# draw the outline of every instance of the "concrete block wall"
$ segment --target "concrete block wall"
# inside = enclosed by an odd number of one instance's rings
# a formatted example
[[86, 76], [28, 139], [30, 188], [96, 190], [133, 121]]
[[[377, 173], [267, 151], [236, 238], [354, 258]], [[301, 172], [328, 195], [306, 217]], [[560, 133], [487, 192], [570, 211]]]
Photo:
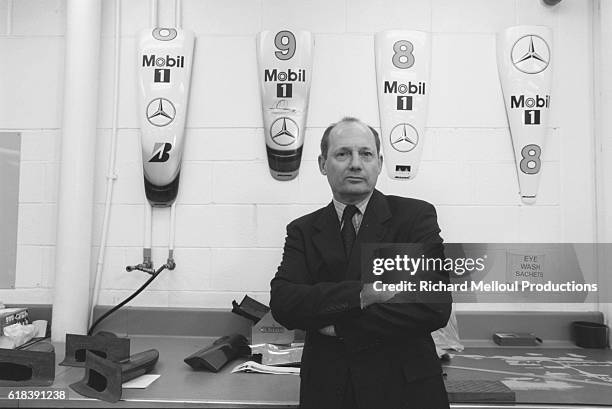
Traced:
[[[267, 303], [268, 284], [280, 260], [286, 223], [329, 202], [331, 193], [315, 162], [321, 133], [328, 124], [348, 114], [378, 126], [373, 47], [374, 33], [398, 27], [432, 32], [431, 95], [421, 173], [413, 182], [396, 182], [382, 174], [378, 186], [383, 192], [426, 199], [437, 206], [443, 237], [450, 242], [592, 242], [595, 237], [592, 118], [591, 0], [570, 0], [551, 8], [536, 0], [296, 0], [183, 0], [183, 25], [197, 34], [183, 169], [177, 207], [176, 270], [164, 273], [149, 289], [132, 302], [134, 306], [227, 308], [246, 293]], [[16, 290], [0, 290], [0, 299], [6, 302], [45, 303], [52, 302], [56, 208], [61, 120], [65, 19], [64, 0], [0, 0], [0, 96], [0, 129], [19, 130], [23, 135]], [[554, 28], [554, 77], [551, 125], [544, 152], [543, 172], [536, 206], [521, 205], [512, 150], [495, 60], [495, 36], [498, 31], [515, 24], [544, 24]], [[304, 155], [299, 178], [290, 182], [278, 182], [269, 177], [265, 153], [255, 54], [255, 33], [281, 27], [312, 30], [316, 37], [314, 69]], [[121, 12], [121, 84], [117, 174], [100, 303], [116, 304], [147, 279], [143, 272], [125, 272], [124, 266], [141, 260], [144, 197], [136, 106], [136, 34], [149, 24], [149, 0], [123, 0]], [[93, 255], [98, 255], [112, 114], [114, 0], [103, 0], [102, 49], [96, 162]], [[169, 211], [154, 210], [154, 259], [157, 265], [165, 261]], [[173, 24], [173, 1], [160, 0], [160, 24]]]
[[[596, 1], [596, 12], [594, 44], [596, 66], [595, 91], [596, 111], [595, 109], [596, 152], [598, 195], [598, 241], [608, 243], [612, 242], [612, 183], [612, 120], [609, 114], [612, 109], [612, 81], [608, 74], [612, 69], [612, 51], [610, 47], [612, 43], [612, 4], [604, 0]], [[612, 280], [609, 273], [612, 267], [612, 254], [608, 253], [600, 256], [601, 265], [599, 281], [606, 284], [608, 289], [612, 289]], [[612, 325], [612, 303], [600, 306], [600, 310], [604, 313], [607, 325]]]

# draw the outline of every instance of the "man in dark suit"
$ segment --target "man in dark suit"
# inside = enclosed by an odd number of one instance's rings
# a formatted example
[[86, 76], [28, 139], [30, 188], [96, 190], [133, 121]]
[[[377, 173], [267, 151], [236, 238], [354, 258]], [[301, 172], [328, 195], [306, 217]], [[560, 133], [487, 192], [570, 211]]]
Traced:
[[326, 129], [321, 142], [320, 172], [328, 178], [334, 200], [327, 206], [291, 222], [288, 226], [282, 261], [271, 284], [271, 308], [274, 319], [289, 329], [299, 328], [307, 331], [301, 366], [300, 407], [343, 407], [446, 408], [448, 404], [441, 368], [430, 333], [446, 325], [451, 311], [451, 294], [443, 293], [433, 302], [392, 302], [397, 293], [377, 291], [372, 283], [361, 279], [361, 254], [364, 243], [421, 243], [434, 249], [428, 256], [442, 256], [442, 243], [434, 206], [424, 201], [385, 195], [374, 189], [382, 167], [379, 136], [374, 129], [354, 118], [346, 118]]

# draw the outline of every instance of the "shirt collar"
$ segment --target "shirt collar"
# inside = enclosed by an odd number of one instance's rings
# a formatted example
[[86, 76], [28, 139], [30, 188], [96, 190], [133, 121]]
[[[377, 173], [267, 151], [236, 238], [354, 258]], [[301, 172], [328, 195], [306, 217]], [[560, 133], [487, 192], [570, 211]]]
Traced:
[[[347, 205], [339, 201], [334, 198], [332, 198], [333, 203], [339, 220], [341, 221], [344, 210]], [[365, 199], [355, 205], [359, 210], [361, 215], [364, 215], [368, 204], [373, 192], [371, 192]]]

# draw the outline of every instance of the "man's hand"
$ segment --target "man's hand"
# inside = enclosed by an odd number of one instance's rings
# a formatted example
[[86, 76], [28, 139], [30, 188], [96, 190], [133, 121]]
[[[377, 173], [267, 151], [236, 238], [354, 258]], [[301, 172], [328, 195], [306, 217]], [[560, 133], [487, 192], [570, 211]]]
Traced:
[[330, 325], [319, 329], [319, 333], [323, 334], [323, 335], [336, 337], [337, 336], [334, 325]]
[[365, 283], [360, 293], [361, 309], [364, 309], [370, 305], [376, 303], [384, 303], [392, 298], [402, 291], [375, 291], [373, 283]]

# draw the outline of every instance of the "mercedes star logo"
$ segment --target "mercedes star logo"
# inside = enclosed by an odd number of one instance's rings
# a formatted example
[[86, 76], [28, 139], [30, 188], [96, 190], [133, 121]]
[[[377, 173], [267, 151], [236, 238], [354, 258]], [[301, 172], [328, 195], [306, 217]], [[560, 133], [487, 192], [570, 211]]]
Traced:
[[270, 128], [270, 134], [272, 141], [281, 146], [287, 146], [292, 144], [297, 138], [299, 134], [299, 129], [295, 121], [287, 117], [281, 117], [273, 122]]
[[542, 72], [548, 67], [550, 59], [550, 50], [548, 45], [544, 39], [536, 35], [529, 34], [518, 39], [513, 46], [511, 52], [511, 60], [515, 68], [522, 72], [529, 74], [536, 74]]
[[419, 136], [417, 131], [412, 125], [405, 123], [400, 123], [391, 130], [390, 137], [391, 146], [396, 150], [400, 152], [408, 152], [414, 149], [417, 145], [419, 141]]
[[147, 118], [150, 123], [155, 126], [159, 127], [163, 127], [168, 125], [174, 120], [176, 113], [175, 107], [170, 100], [163, 98], [155, 98], [148, 104], [146, 112]]

